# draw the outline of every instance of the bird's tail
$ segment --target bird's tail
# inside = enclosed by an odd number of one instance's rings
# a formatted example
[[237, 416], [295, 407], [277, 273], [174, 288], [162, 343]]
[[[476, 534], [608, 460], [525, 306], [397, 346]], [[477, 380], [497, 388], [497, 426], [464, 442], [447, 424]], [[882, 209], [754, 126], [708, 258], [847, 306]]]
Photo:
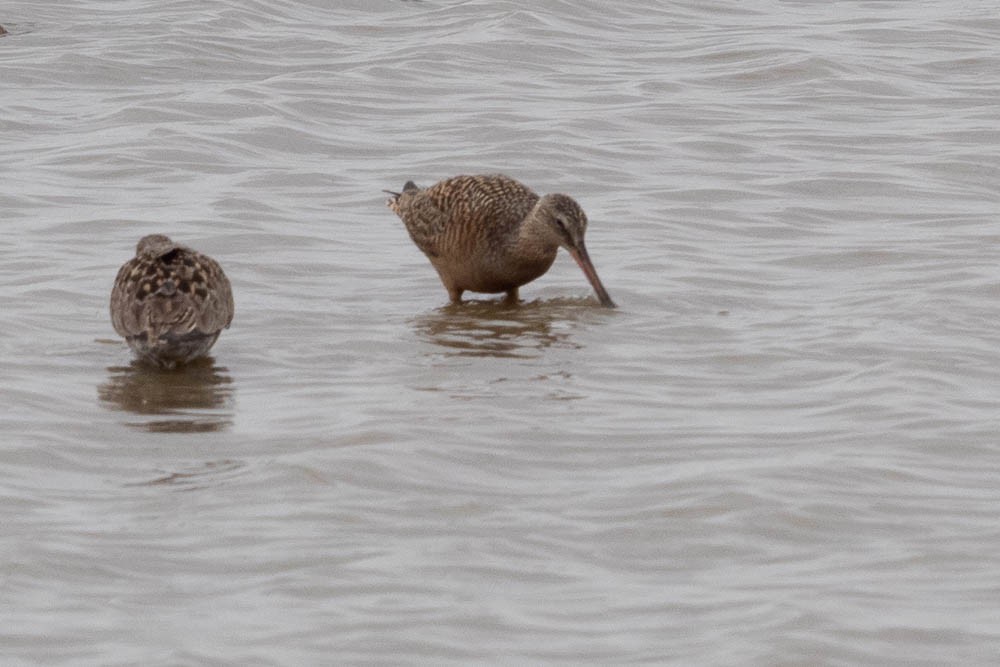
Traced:
[[407, 181], [404, 185], [402, 192], [398, 192], [387, 190], [382, 191], [392, 196], [386, 201], [387, 206], [391, 209], [395, 211], [397, 210], [398, 200], [403, 193], [415, 193], [421, 189], [412, 181]]

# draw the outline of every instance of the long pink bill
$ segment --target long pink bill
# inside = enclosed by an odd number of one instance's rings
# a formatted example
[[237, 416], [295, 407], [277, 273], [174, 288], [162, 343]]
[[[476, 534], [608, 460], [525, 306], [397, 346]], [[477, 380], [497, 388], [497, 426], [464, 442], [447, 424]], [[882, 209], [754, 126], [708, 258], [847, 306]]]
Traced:
[[599, 278], [584, 244], [580, 243], [579, 247], [574, 249], [569, 249], [570, 254], [580, 267], [593, 287], [602, 306], [615, 309], [616, 305], [612, 300]]

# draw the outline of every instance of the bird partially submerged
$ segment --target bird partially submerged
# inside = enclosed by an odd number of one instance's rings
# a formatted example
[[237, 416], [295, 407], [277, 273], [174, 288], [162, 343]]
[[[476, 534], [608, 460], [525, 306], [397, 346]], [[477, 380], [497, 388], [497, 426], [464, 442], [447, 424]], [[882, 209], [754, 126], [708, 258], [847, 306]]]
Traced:
[[409, 180], [400, 193], [387, 191], [392, 196], [386, 203], [402, 220], [415, 244], [424, 252], [439, 274], [452, 302], [459, 303], [463, 292], [506, 293], [508, 301], [517, 302], [519, 287], [543, 275], [553, 263], [559, 247], [565, 248], [584, 272], [603, 306], [611, 308], [616, 306], [601, 282], [591, 261], [584, 242], [588, 218], [576, 201], [565, 194], [548, 194], [541, 197], [515, 179], [498, 175], [454, 176], [422, 190]]
[[217, 339], [222, 329], [228, 328], [233, 318], [234, 305], [230, 282], [215, 260], [190, 248], [173, 242], [167, 236], [156, 234], [143, 237], [137, 244], [136, 255], [121, 267], [114, 282], [110, 303], [111, 323], [139, 358], [164, 368], [173, 368], [206, 354]]

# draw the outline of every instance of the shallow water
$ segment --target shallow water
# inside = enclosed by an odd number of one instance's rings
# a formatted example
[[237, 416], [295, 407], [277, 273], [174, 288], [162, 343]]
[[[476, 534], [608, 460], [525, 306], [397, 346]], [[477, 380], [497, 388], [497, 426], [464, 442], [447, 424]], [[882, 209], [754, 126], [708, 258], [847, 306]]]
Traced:
[[[602, 2], [241, 2], [218, 0], [33, 3], [11, 0], [0, 15], [0, 126], [1, 296], [0, 479], [0, 651], [4, 664], [458, 664], [511, 662], [573, 664], [994, 664], [1000, 649], [1000, 457], [997, 211], [1000, 200], [1000, 23], [992, 3]], [[455, 308], [380, 192], [461, 173], [498, 172], [577, 198], [589, 215], [588, 248], [618, 310], [600, 309], [578, 267], [565, 255], [510, 308], [487, 296]], [[163, 232], [217, 258], [234, 284], [237, 317], [206, 360], [174, 374], [139, 367], [111, 328], [106, 305], [115, 273], [144, 233]]]

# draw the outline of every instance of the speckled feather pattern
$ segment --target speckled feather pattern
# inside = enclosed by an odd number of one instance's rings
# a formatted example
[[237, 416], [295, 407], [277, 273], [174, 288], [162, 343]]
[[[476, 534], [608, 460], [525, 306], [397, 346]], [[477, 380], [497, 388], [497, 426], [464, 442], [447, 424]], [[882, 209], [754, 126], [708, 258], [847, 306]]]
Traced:
[[402, 219], [414, 243], [430, 258], [451, 253], [476, 254], [500, 253], [512, 239], [516, 239], [519, 227], [539, 200], [539, 196], [521, 183], [503, 175], [455, 176], [422, 190], [414, 186], [405, 188], [401, 196], [391, 201], [390, 206]]
[[221, 330], [229, 326], [235, 312], [230, 282], [217, 262], [205, 255], [160, 235], [151, 235], [140, 240], [135, 256], [123, 265], [118, 273], [113, 287], [110, 306], [112, 323], [116, 331], [123, 336], [138, 356], [162, 366], [171, 367], [205, 354], [215, 341]]
[[427, 256], [439, 275], [453, 303], [460, 302], [463, 291], [490, 293], [506, 292], [508, 301], [517, 302], [519, 287], [543, 275], [555, 260], [559, 247], [565, 248], [578, 264], [594, 288], [602, 306], [616, 307], [600, 280], [587, 252], [584, 237], [587, 226], [587, 216], [575, 200], [564, 194], [547, 194], [541, 197], [524, 185], [503, 174], [450, 177], [424, 190], [407, 181], [401, 193], [392, 192], [387, 204], [403, 221], [413, 241]]
[[458, 176], [441, 181], [423, 190], [408, 182], [401, 193], [386, 203], [403, 221], [413, 241], [429, 258], [453, 300], [457, 301], [464, 290], [488, 293], [507, 292], [510, 297], [516, 297], [518, 287], [544, 274], [555, 260], [558, 242], [525, 235], [526, 223], [531, 217], [540, 199], [536, 193], [514, 179], [496, 174], [492, 175]]

